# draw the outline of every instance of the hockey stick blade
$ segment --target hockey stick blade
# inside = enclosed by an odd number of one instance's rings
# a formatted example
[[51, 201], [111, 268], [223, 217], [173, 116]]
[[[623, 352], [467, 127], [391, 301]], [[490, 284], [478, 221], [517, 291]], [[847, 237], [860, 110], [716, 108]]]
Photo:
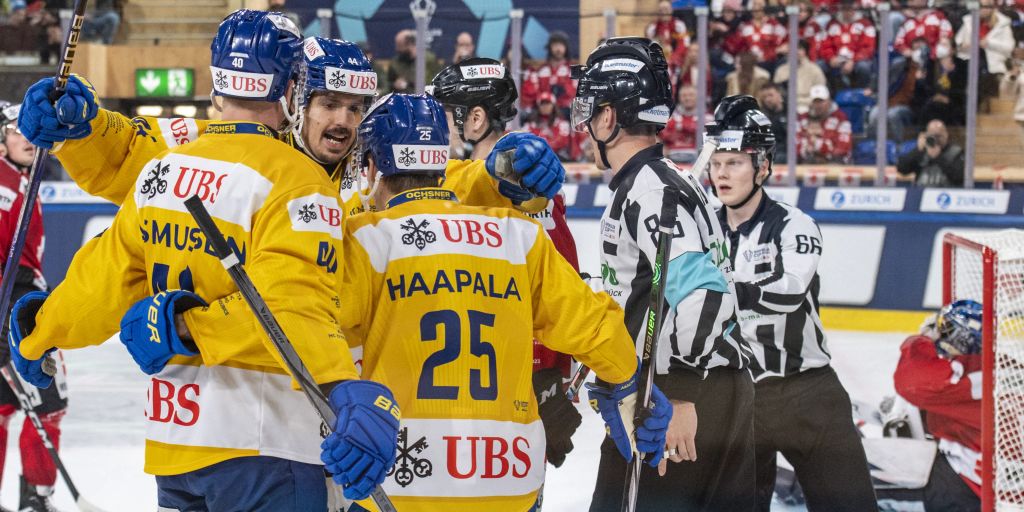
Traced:
[[[42, 177], [45, 173], [45, 163], [48, 151], [42, 148], [37, 148], [28, 175], [29, 183], [18, 217], [17, 230], [14, 234], [6, 261], [14, 263], [5, 265], [0, 283], [0, 314], [8, 315], [14, 286], [14, 279], [27, 238], [30, 223], [37, 199]], [[84, 20], [84, 16], [87, 0], [76, 0], [70, 25], [60, 58], [55, 80], [55, 89], [50, 95], [51, 102], [55, 102], [62, 94], [66, 86]], [[44, 371], [51, 368], [44, 365]]]
[[[264, 300], [258, 292], [241, 263], [198, 196], [194, 195], [185, 201], [184, 205], [205, 235], [215, 254], [225, 268], [259, 321], [261, 326], [281, 356], [293, 378], [297, 381], [312, 405], [328, 428], [333, 431], [337, 418], [328, 401], [319, 388]], [[371, 496], [381, 512], [397, 512], [383, 489], [379, 485], [371, 492]]]
[[79, 510], [83, 512], [104, 512], [103, 509], [91, 504], [82, 496], [73, 482], [42, 423], [31, 404], [23, 385], [10, 361], [0, 369], [3, 378], [14, 393], [22, 409], [39, 436], [48, 453], [68, 487], [69, 491], [74, 499]]

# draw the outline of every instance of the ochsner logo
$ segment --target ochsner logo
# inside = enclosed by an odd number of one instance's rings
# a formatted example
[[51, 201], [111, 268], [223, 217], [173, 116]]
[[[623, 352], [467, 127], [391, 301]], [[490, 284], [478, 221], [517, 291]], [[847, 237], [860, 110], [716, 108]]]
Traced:
[[494, 78], [502, 78], [505, 74], [505, 69], [503, 65], [491, 64], [487, 65], [460, 66], [460, 71], [465, 78], [473, 79]]
[[273, 78], [273, 74], [242, 72], [211, 66], [214, 88], [217, 92], [231, 96], [253, 98], [263, 98], [268, 95]]
[[415, 170], [444, 170], [448, 161], [448, 146], [432, 145], [393, 145], [392, 149], [396, 167], [400, 169]]
[[637, 117], [642, 120], [657, 123], [667, 123], [670, 116], [670, 111], [668, 107], [664, 105], [658, 105], [642, 111], [638, 112]]
[[626, 71], [635, 73], [644, 67], [643, 62], [633, 59], [619, 58], [602, 61], [600, 71], [604, 72], [613, 71]]

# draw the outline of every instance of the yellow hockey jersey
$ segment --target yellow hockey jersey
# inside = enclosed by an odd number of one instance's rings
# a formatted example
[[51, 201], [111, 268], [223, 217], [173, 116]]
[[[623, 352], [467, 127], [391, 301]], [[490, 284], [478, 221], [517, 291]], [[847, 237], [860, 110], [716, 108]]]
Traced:
[[256, 123], [209, 123], [201, 140], [159, 154], [143, 166], [110, 229], [79, 250], [66, 276], [38, 313], [36, 329], [21, 343], [24, 356], [37, 359], [48, 347], [75, 348], [102, 343], [119, 330], [119, 320], [133, 303], [162, 289], [191, 289], [206, 300], [228, 297], [209, 307], [189, 310], [184, 316], [202, 356], [173, 358], [165, 369], [152, 377], [147, 408], [146, 472], [157, 475], [181, 474], [238, 456], [269, 455], [312, 464], [319, 464], [320, 420], [302, 393], [294, 389], [279, 355], [237, 294], [237, 289], [182, 203], [186, 198], [199, 194], [317, 383], [359, 378], [339, 327], [338, 266], [342, 213], [334, 187], [320, 168], [273, 137], [269, 129]]
[[545, 471], [545, 439], [532, 384], [533, 337], [557, 351], [573, 354], [608, 382], [624, 382], [636, 372], [636, 357], [631, 338], [624, 327], [623, 312], [606, 294], [594, 294], [555, 248], [539, 224], [510, 209], [472, 207], [459, 204], [452, 191], [432, 188], [411, 190], [390, 200], [386, 210], [353, 216], [346, 221], [343, 242], [342, 324], [350, 344], [361, 353], [363, 377], [386, 384], [403, 410], [397, 463], [383, 486], [399, 510], [436, 511], [526, 511], [533, 505]]

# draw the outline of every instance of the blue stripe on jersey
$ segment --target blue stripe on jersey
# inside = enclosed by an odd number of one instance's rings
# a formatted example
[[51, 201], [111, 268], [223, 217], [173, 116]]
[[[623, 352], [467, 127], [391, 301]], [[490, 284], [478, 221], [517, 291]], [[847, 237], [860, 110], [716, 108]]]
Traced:
[[675, 307], [688, 295], [696, 289], [705, 289], [722, 293], [728, 293], [728, 286], [721, 271], [712, 261], [710, 253], [687, 252], [669, 261], [665, 295], [671, 306]]

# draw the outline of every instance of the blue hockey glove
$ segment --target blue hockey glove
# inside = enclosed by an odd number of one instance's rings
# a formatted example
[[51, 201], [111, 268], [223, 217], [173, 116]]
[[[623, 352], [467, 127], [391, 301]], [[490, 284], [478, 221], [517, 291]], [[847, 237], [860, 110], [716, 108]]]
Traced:
[[[543, 138], [527, 132], [512, 132], [501, 138], [486, 159], [485, 164], [489, 173], [500, 180], [499, 191], [514, 201], [522, 202], [537, 195], [552, 199], [560, 189], [565, 177], [565, 170], [557, 156]], [[521, 186], [506, 181], [497, 175], [497, 155], [501, 152], [514, 148], [512, 163], [513, 172], [520, 177]], [[509, 183], [503, 191], [501, 186], [502, 183]], [[524, 192], [531, 195], [523, 200]]]
[[23, 135], [36, 146], [52, 150], [53, 145], [69, 139], [79, 139], [87, 137], [91, 132], [90, 121], [96, 117], [99, 108], [95, 90], [89, 82], [80, 76], [72, 74], [68, 79], [67, 86], [63, 95], [58, 98], [55, 104], [48, 97], [55, 87], [55, 78], [42, 79], [31, 86], [24, 97], [18, 120], [18, 126]]
[[182, 290], [165, 291], [139, 301], [130, 308], [121, 320], [120, 339], [143, 372], [149, 375], [157, 373], [163, 369], [168, 361], [175, 355], [195, 356], [197, 352], [189, 348], [179, 337], [175, 325], [175, 314], [183, 312], [194, 307], [207, 306], [206, 302], [194, 293]]
[[337, 415], [337, 422], [333, 432], [321, 444], [321, 459], [336, 482], [344, 487], [344, 496], [351, 500], [365, 499], [375, 487], [383, 482], [396, 459], [397, 439], [400, 417], [399, 409], [390, 390], [382, 384], [366, 380], [341, 381], [330, 393], [329, 404]]
[[43, 370], [45, 364], [54, 364], [49, 355], [55, 348], [48, 349], [41, 358], [33, 360], [25, 358], [21, 353], [19, 348], [22, 340], [30, 334], [35, 327], [35, 317], [41, 307], [48, 296], [50, 292], [34, 291], [25, 294], [15, 303], [11, 310], [10, 325], [8, 336], [12, 361], [16, 369], [25, 381], [39, 388], [47, 388], [53, 383], [53, 378]]
[[603, 418], [609, 435], [624, 458], [628, 461], [632, 460], [634, 452], [647, 453], [653, 455], [647, 464], [655, 468], [663, 457], [668, 426], [672, 415], [672, 406], [657, 386], [652, 385], [652, 408], [643, 415], [643, 421], [634, 429], [632, 425], [638, 398], [636, 383], [639, 373], [625, 383], [609, 387], [598, 384], [586, 384], [591, 405]]

